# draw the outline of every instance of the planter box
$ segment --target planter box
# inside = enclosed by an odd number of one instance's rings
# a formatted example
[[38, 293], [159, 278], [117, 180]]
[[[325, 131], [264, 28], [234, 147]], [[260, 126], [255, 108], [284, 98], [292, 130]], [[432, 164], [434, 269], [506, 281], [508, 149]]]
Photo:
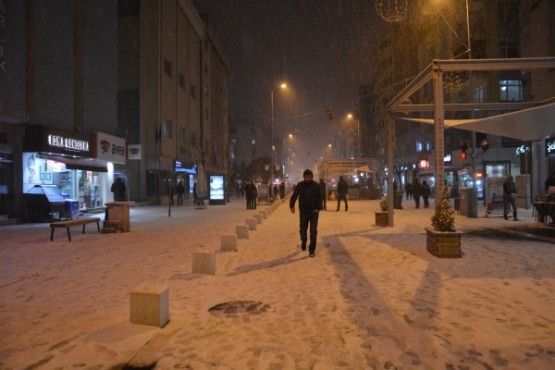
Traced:
[[380, 226], [389, 226], [388, 213], [388, 212], [375, 211], [375, 225]]
[[432, 229], [426, 228], [427, 242], [427, 250], [436, 257], [445, 258], [457, 258], [461, 257], [461, 240], [462, 232], [448, 232], [436, 231]]

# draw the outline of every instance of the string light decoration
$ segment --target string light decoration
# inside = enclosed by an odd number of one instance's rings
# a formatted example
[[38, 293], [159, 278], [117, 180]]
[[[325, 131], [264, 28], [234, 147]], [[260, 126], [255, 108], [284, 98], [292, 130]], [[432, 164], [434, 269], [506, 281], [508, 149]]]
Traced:
[[383, 19], [388, 22], [399, 22], [405, 19], [407, 15], [408, 11], [408, 0], [375, 0], [375, 6], [377, 14]]

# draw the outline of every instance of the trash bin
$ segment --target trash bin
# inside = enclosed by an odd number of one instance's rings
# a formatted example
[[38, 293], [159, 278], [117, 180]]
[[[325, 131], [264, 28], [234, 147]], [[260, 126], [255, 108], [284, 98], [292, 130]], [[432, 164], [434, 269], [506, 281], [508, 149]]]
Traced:
[[476, 192], [474, 188], [467, 187], [465, 188], [460, 188], [460, 215], [466, 216], [469, 218], [477, 218], [477, 199]]
[[66, 212], [67, 218], [76, 219], [80, 218], [79, 217], [79, 201], [74, 199], [67, 199], [65, 200], [66, 204]]
[[122, 232], [126, 232], [130, 230], [130, 211], [129, 209], [131, 205], [134, 205], [134, 202], [109, 202], [104, 204], [107, 206], [105, 220], [112, 221], [119, 220], [119, 224]]
[[403, 191], [395, 191], [394, 194], [394, 209], [402, 209]]

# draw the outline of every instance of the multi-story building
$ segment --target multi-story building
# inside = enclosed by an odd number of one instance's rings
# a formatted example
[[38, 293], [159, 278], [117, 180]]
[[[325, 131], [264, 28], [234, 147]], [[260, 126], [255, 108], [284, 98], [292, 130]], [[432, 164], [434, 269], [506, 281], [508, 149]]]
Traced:
[[81, 211], [104, 207], [105, 202], [113, 200], [111, 185], [117, 177], [124, 179], [127, 190], [125, 199], [158, 203], [166, 201], [168, 190], [178, 181], [185, 182], [188, 193], [192, 192], [197, 166], [203, 162], [207, 171], [227, 174], [227, 84], [229, 64], [217, 37], [198, 14], [191, 0], [128, 0], [88, 2], [82, 0], [32, 1], [1, 0], [0, 12], [5, 22], [0, 22], [2, 41], [0, 62], [0, 159], [3, 163], [0, 178], [0, 214], [25, 217], [28, 210], [25, 199], [31, 189], [53, 189], [66, 200], [77, 202]]
[[[549, 46], [553, 43], [553, 30], [549, 1], [529, 1], [507, 0], [486, 1], [474, 0], [450, 0], [441, 2], [433, 1], [422, 1], [420, 7], [412, 9], [412, 16], [399, 23], [390, 26], [379, 47], [375, 62], [376, 78], [373, 82], [371, 91], [365, 91], [366, 106], [373, 107], [366, 117], [371, 117], [372, 124], [385, 132], [385, 113], [383, 108], [391, 98], [434, 59], [499, 58], [521, 58], [521, 35], [530, 34], [526, 39], [538, 40], [535, 49], [525, 56], [554, 55]], [[532, 156], [515, 150], [523, 145], [530, 145], [517, 140], [498, 136], [476, 133], [475, 149], [469, 149], [469, 153], [476, 153], [477, 164], [475, 168], [470, 156], [465, 160], [461, 158], [461, 141], [471, 140], [473, 133], [464, 130], [450, 129], [445, 132], [446, 170], [446, 180], [454, 188], [461, 186], [472, 186], [477, 173], [483, 176], [530, 175]], [[537, 79], [528, 82], [536, 72], [522, 73], [518, 71], [455, 73], [444, 73], [445, 101], [451, 103], [514, 102], [546, 99], [555, 95], [551, 89]], [[414, 176], [433, 181], [433, 168], [425, 167], [433, 162], [434, 150], [433, 130], [429, 127], [396, 119], [396, 132], [395, 174], [402, 183], [411, 181]], [[411, 97], [411, 103], [430, 103], [433, 97], [430, 83]], [[480, 118], [493, 113], [461, 111], [457, 112], [445, 112], [445, 118]], [[387, 140], [372, 140], [377, 147], [372, 150], [377, 154], [385, 154]], [[433, 118], [432, 112], [417, 111], [406, 114], [407, 117]], [[489, 150], [483, 153], [479, 146], [485, 139], [489, 144]], [[543, 81], [549, 81], [549, 71], [538, 72], [543, 74]], [[531, 182], [539, 185], [541, 176]], [[485, 193], [478, 189], [479, 196]]]

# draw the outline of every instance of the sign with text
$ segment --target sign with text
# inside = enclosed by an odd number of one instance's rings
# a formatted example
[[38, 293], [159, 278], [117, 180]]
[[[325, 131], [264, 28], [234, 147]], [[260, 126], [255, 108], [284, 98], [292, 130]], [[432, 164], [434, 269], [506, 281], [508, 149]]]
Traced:
[[130, 144], [128, 145], [127, 158], [129, 160], [138, 160], [142, 159], [142, 145], [140, 144]]
[[125, 139], [119, 137], [104, 133], [100, 132], [94, 132], [93, 136], [95, 144], [94, 153], [95, 157], [100, 160], [117, 164], [126, 164], [126, 143]]

